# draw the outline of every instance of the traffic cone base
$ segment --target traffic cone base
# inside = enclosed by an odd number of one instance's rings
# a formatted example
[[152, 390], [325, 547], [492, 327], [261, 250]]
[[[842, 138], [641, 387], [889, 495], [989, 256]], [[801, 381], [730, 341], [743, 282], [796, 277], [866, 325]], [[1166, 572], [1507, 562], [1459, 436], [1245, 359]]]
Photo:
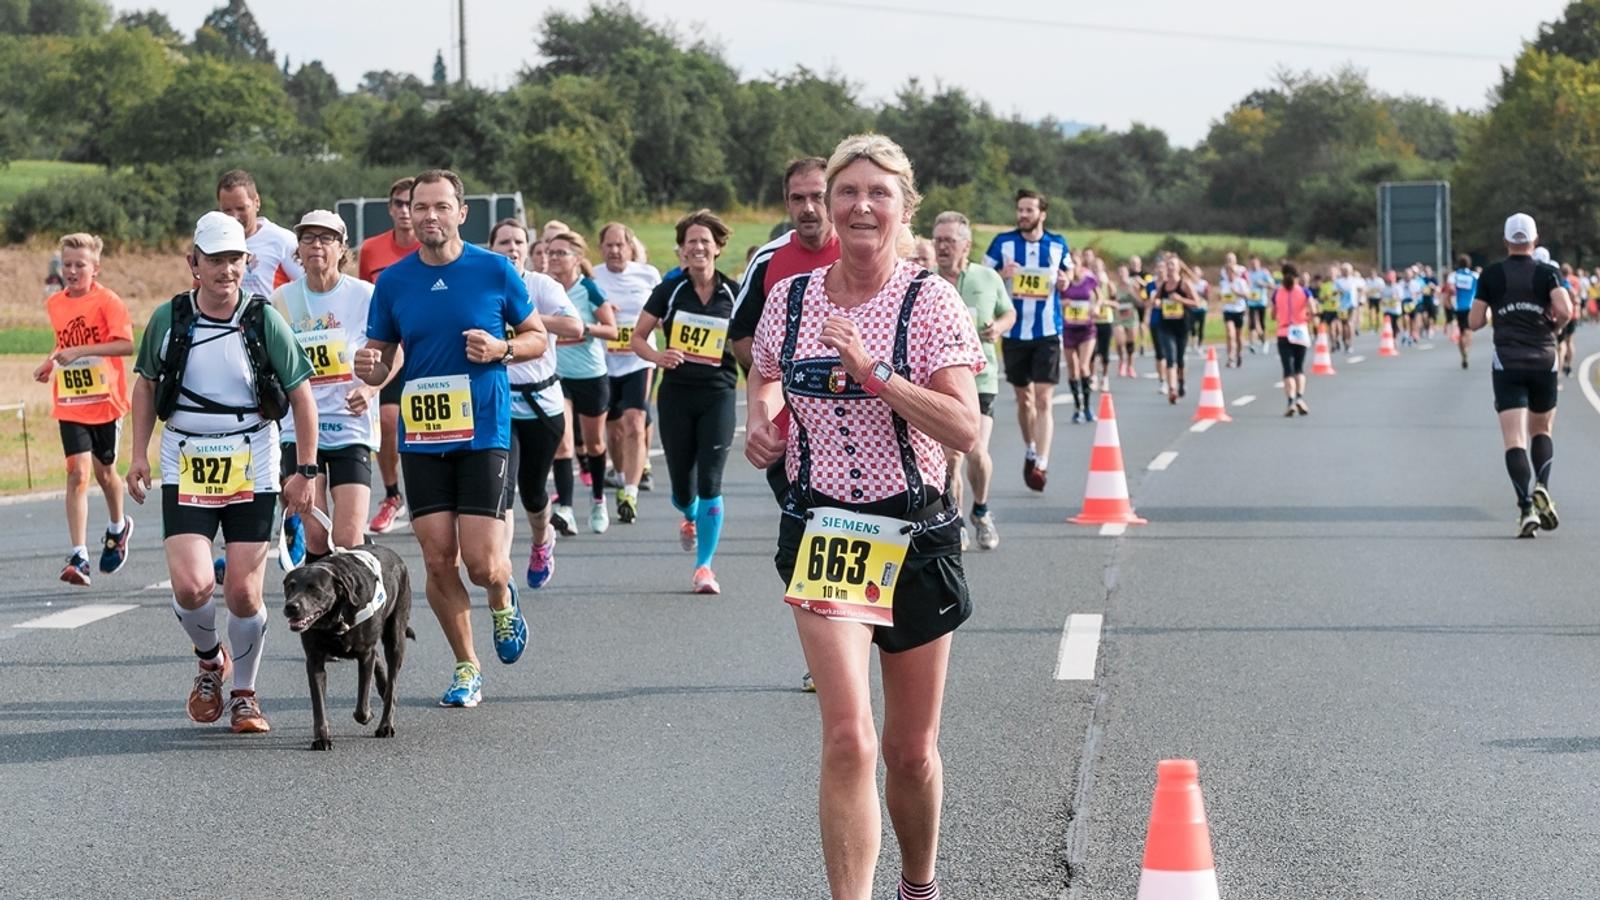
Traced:
[[1135, 515], [1130, 502], [1111, 393], [1102, 392], [1082, 511], [1067, 521], [1076, 524], [1147, 524], [1146, 520]]
[[1197, 421], [1212, 420], [1226, 423], [1233, 421], [1227, 413], [1221, 383], [1221, 377], [1214, 346], [1208, 346], [1201, 392], [1198, 407], [1192, 420]]
[[1194, 760], [1163, 760], [1158, 763], [1157, 783], [1153, 798], [1137, 900], [1219, 900], [1209, 833], [1198, 778], [1198, 767]]
[[1391, 323], [1386, 317], [1380, 334], [1379, 351], [1378, 356], [1383, 357], [1395, 357], [1400, 356], [1395, 344], [1395, 335]]
[[1319, 330], [1315, 348], [1312, 371], [1312, 375], [1337, 375], [1332, 363], [1330, 345], [1326, 326], [1321, 326]]

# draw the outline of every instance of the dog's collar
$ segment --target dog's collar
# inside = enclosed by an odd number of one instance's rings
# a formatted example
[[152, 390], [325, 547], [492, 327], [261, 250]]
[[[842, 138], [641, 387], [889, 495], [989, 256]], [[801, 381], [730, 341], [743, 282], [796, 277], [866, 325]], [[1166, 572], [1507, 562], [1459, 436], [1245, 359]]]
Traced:
[[387, 600], [382, 574], [381, 564], [373, 553], [360, 549], [332, 548], [332, 554], [352, 556], [371, 571], [375, 578], [374, 594], [370, 601], [358, 611], [351, 625], [356, 626], [370, 619], [382, 609]]

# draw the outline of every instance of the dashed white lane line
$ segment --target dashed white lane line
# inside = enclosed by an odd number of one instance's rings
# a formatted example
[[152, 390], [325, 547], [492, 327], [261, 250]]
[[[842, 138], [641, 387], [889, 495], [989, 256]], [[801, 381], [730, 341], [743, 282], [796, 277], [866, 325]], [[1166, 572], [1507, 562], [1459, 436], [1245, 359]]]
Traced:
[[1255, 395], [1244, 395], [1233, 401], [1232, 405], [1236, 407], [1241, 407], [1249, 404], [1253, 402], [1257, 399]]
[[1108, 523], [1101, 526], [1099, 533], [1100, 536], [1120, 536], [1126, 533], [1128, 527], [1126, 523]]
[[1189, 430], [1194, 433], [1203, 433], [1208, 430], [1216, 424], [1217, 420], [1212, 419], [1208, 419], [1194, 423]]
[[1067, 394], [1057, 394], [1052, 397], [1052, 405], [1063, 405], [1070, 402], [1074, 402], [1074, 396]]
[[1366, 357], [1359, 355], [1351, 356], [1346, 358], [1346, 362], [1350, 364], [1357, 364], [1364, 361]]
[[1167, 451], [1161, 453], [1150, 462], [1147, 467], [1147, 471], [1165, 471], [1178, 456], [1177, 451]]
[[1284, 386], [1284, 382], [1280, 380], [1274, 383], [1273, 386], [1275, 388], [1281, 388]]
[[130, 610], [138, 608], [138, 604], [87, 604], [12, 625], [16, 629], [75, 629], [99, 620]]
[[167, 590], [171, 588], [171, 580], [167, 579], [145, 587], [141, 590], [148, 591]]
[[1093, 681], [1095, 674], [1096, 660], [1103, 622], [1103, 614], [1071, 614], [1067, 619], [1059, 649], [1055, 680], [1080, 680]]
[[1600, 395], [1594, 387], [1592, 377], [1592, 369], [1597, 360], [1600, 360], [1600, 353], [1590, 354], [1579, 366], [1579, 382], [1585, 396], [1596, 411], [1600, 413]]
[[1434, 344], [1419, 344], [1414, 348], [1420, 351], [1430, 351], [1434, 349]]

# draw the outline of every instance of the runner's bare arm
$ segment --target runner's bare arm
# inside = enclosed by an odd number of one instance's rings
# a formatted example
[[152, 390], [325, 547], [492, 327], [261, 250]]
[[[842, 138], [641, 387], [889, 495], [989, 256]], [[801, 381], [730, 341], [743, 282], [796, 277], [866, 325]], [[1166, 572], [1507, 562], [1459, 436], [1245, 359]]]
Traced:
[[766, 379], [753, 367], [747, 375], [747, 411], [745, 456], [757, 468], [767, 468], [783, 458], [786, 448], [786, 439], [782, 429], [774, 422], [773, 417], [785, 409], [780, 383]]
[[1482, 300], [1474, 300], [1468, 316], [1468, 328], [1474, 331], [1482, 329], [1487, 323], [1488, 304]]
[[[287, 393], [297, 434], [316, 435], [319, 429], [316, 401], [309, 380], [303, 382]], [[283, 483], [281, 501], [286, 514], [304, 513], [310, 507], [312, 500], [312, 483], [297, 472]], [[298, 441], [296, 446], [297, 467], [316, 466], [318, 449], [315, 441]]]
[[753, 367], [753, 356], [752, 352], [753, 338], [746, 337], [731, 341], [733, 353], [742, 371], [750, 371]]
[[100, 343], [58, 349], [51, 357], [55, 363], [64, 365], [86, 357], [131, 356], [135, 349], [132, 339], [121, 339]]
[[629, 349], [641, 358], [667, 369], [674, 369], [683, 363], [683, 352], [676, 349], [658, 350], [650, 338], [660, 321], [657, 317], [646, 311], [642, 311], [636, 323], [629, 342]]
[[353, 361], [353, 370], [355, 375], [367, 384], [377, 386], [384, 384], [394, 371], [396, 355], [399, 350], [399, 344], [377, 340], [369, 340], [367, 344], [355, 353]]
[[1551, 307], [1551, 313], [1557, 329], [1564, 328], [1573, 317], [1573, 306], [1569, 292], [1566, 288], [1558, 287], [1550, 293]]
[[595, 315], [598, 324], [589, 326], [588, 332], [590, 336], [608, 340], [614, 340], [619, 336], [620, 332], [616, 324], [616, 307], [612, 304], [606, 303], [596, 308]]
[[540, 317], [547, 333], [559, 338], [578, 339], [582, 338], [583, 326], [582, 321], [574, 316], [566, 315], [541, 315]]
[[141, 376], [135, 376], [131, 394], [131, 407], [133, 424], [130, 451], [130, 464], [126, 479], [129, 494], [137, 502], [143, 505], [150, 483], [151, 469], [148, 457], [148, 451], [155, 424], [154, 382]]

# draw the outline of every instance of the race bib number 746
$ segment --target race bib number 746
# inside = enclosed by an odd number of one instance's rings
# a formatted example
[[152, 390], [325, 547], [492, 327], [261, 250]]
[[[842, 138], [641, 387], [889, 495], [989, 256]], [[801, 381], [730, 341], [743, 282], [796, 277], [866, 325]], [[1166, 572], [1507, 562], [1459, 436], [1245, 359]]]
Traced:
[[785, 598], [787, 602], [831, 619], [892, 627], [894, 595], [909, 547], [910, 536], [901, 532], [906, 523], [896, 519], [824, 507], [813, 510], [800, 544], [800, 550]]

